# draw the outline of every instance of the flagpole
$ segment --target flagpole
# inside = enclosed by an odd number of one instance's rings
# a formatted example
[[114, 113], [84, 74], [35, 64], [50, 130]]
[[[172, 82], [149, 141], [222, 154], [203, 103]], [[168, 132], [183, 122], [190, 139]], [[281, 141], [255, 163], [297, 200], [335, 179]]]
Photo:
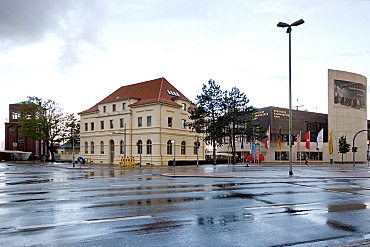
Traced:
[[302, 152], [301, 145], [302, 131], [299, 131], [299, 144], [297, 142], [297, 148], [298, 146], [299, 145], [299, 153], [298, 151], [299, 155], [299, 164], [303, 163], [302, 162]]

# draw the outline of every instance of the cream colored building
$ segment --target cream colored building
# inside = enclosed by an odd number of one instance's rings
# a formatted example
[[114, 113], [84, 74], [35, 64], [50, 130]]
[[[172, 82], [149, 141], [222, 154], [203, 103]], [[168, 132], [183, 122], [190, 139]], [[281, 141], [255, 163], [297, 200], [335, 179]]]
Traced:
[[88, 162], [110, 164], [119, 164], [122, 159], [134, 157], [136, 162], [145, 165], [151, 164], [156, 165], [167, 165], [169, 160], [200, 160], [204, 160], [204, 147], [202, 146], [198, 149], [196, 144], [198, 137], [195, 132], [189, 129], [186, 124], [189, 120], [188, 108], [196, 107], [185, 96], [164, 78], [157, 79], [121, 87], [98, 103], [89, 109], [79, 113], [81, 120], [80, 151], [80, 157], [86, 158]]

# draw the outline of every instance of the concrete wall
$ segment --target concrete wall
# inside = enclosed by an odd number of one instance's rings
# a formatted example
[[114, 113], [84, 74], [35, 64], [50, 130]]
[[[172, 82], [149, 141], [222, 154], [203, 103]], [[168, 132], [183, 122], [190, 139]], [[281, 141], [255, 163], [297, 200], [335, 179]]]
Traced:
[[[358, 74], [348, 72], [329, 69], [328, 74], [328, 129], [339, 136], [346, 136], [348, 143], [352, 145], [353, 138], [358, 131], [367, 129], [367, 78]], [[358, 148], [358, 152], [356, 154], [356, 160], [363, 162], [367, 160], [367, 133], [363, 132], [356, 136], [355, 144]], [[335, 149], [332, 155], [334, 161], [341, 161], [342, 157]], [[345, 161], [349, 162], [353, 160], [353, 155], [345, 155]]]

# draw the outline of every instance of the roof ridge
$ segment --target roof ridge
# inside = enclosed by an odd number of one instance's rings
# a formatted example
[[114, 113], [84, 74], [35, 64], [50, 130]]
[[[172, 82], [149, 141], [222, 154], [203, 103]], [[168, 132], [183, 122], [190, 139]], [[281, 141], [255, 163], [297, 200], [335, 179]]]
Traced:
[[158, 102], [160, 100], [162, 89], [163, 83], [163, 79], [164, 79], [162, 76], [159, 90], [159, 92], [157, 100]]

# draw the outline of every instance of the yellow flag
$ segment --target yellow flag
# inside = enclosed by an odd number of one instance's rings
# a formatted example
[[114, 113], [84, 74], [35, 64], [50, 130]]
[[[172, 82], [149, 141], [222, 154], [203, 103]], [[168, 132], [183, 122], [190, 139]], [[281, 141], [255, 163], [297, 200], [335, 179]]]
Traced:
[[329, 153], [332, 154], [333, 152], [333, 132], [331, 132], [333, 131], [329, 132]]
[[280, 150], [281, 148], [281, 128], [279, 131], [278, 138], [277, 149]]

